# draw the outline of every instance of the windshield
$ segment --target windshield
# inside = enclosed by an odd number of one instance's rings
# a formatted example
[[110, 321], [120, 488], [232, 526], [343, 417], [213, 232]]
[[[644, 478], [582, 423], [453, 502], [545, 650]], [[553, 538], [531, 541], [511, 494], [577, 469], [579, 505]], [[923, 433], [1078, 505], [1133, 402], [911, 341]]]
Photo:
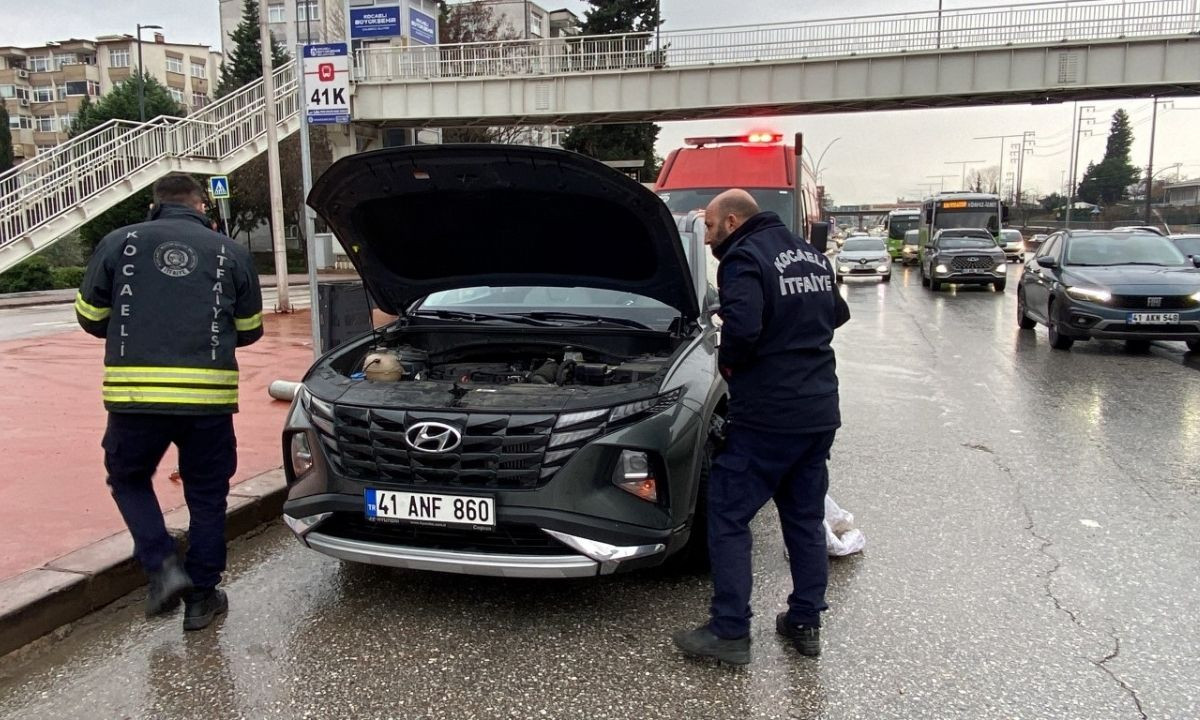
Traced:
[[1192, 237], [1178, 237], [1173, 239], [1176, 246], [1180, 251], [1189, 256], [1200, 255], [1200, 236]]
[[497, 315], [548, 312], [567, 312], [635, 321], [654, 329], [665, 330], [680, 315], [677, 310], [655, 300], [635, 294], [594, 288], [525, 286], [498, 287], [479, 286], [444, 291], [431, 294], [418, 304], [415, 312], [443, 310]]
[[1016, 230], [1009, 230], [1001, 230], [1001, 239], [1007, 243], [1016, 243], [1021, 242], [1023, 238], [1020, 232]]
[[891, 239], [903, 239], [908, 231], [918, 228], [920, 217], [915, 215], [893, 216], [889, 219], [888, 232]]
[[920, 239], [919, 230], [909, 230], [905, 235], [904, 241], [906, 245], [918, 245]]
[[938, 241], [938, 247], [942, 249], [988, 249], [996, 247], [995, 240], [986, 239], [977, 237], [957, 236], [943, 236]]
[[963, 227], [986, 229], [992, 232], [999, 230], [998, 210], [993, 208], [988, 210], [978, 210], [956, 211], [938, 210], [935, 215], [934, 222], [934, 229], [956, 228]]
[[878, 239], [870, 238], [851, 238], [846, 240], [842, 248], [843, 252], [862, 252], [877, 251], [882, 252], [886, 250], [884, 242]]
[[[713, 188], [709, 189], [675, 189], [659, 192], [658, 195], [673, 213], [686, 213], [693, 210], [704, 210], [714, 197], [729, 188]], [[785, 189], [747, 189], [758, 205], [761, 211], [775, 212], [789, 228], [793, 223], [793, 204], [792, 191]]]
[[1182, 252], [1169, 240], [1163, 237], [1150, 234], [1131, 233], [1119, 235], [1082, 236], [1071, 238], [1069, 242], [1066, 263], [1073, 265], [1108, 265], [1143, 264], [1169, 266], [1185, 265], [1186, 260]]

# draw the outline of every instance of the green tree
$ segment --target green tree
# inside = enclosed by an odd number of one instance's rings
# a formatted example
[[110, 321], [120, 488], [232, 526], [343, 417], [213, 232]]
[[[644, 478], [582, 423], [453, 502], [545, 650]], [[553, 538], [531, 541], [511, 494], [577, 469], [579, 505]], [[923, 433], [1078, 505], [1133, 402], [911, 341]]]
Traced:
[[[215, 91], [216, 98], [221, 98], [235, 93], [246, 85], [260, 79], [263, 73], [262, 51], [257, 0], [244, 0], [241, 20], [232, 33], [229, 53], [221, 66], [221, 76]], [[270, 220], [270, 199], [267, 154], [263, 153], [232, 172], [229, 177], [231, 188], [229, 230], [231, 236], [235, 237]], [[280, 151], [285, 217], [294, 217], [300, 204], [300, 182], [301, 174], [298, 136], [281, 140]], [[291, 61], [290, 55], [282, 45], [272, 37], [271, 42], [272, 67], [278, 68]], [[314, 153], [317, 144], [314, 134]]]
[[9, 116], [5, 106], [4, 101], [0, 98], [0, 174], [14, 166], [14, 156], [11, 129], [9, 127]]
[[[93, 104], [86, 96], [69, 131], [69, 136], [74, 137], [110, 120], [118, 119], [136, 122], [139, 118], [138, 93], [138, 77], [133, 76], [120, 83], [107, 94]], [[81, 227], [79, 233], [80, 239], [90, 253], [103, 237], [115, 229], [145, 220], [152, 198], [151, 190], [147, 188], [139, 191]], [[153, 77], [144, 75], [146, 117], [151, 118], [161, 115], [182, 116], [186, 113], [185, 109], [174, 100], [165, 86]]]
[[[660, 128], [655, 123], [631, 123], [633, 124], [587, 125], [573, 128], [564, 136], [563, 147], [602, 160], [643, 160], [645, 164], [642, 180], [653, 180], [662, 161], [653, 152]], [[652, 32], [662, 23], [658, 13], [659, 5], [658, 0], [588, 0], [590, 7], [580, 30], [584, 36], [631, 32], [646, 33]], [[647, 52], [638, 40], [631, 40], [631, 52]]]
[[1128, 115], [1123, 109], [1118, 109], [1113, 115], [1104, 157], [1098, 164], [1090, 163], [1079, 185], [1078, 196], [1081, 200], [1095, 204], [1111, 205], [1129, 197], [1129, 188], [1137, 184], [1141, 174], [1139, 169], [1131, 163], [1130, 157], [1133, 135]]

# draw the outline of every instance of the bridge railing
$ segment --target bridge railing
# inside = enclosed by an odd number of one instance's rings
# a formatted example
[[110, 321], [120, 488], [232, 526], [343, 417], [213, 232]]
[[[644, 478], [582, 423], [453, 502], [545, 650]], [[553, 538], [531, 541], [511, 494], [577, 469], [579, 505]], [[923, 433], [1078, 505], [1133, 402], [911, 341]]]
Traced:
[[643, 70], [660, 67], [686, 67], [951, 49], [1192, 34], [1200, 32], [1197, 0], [1063, 0], [1015, 6], [1011, 5], [733, 27], [614, 35], [504, 41], [397, 48], [365, 48], [355, 52], [355, 79], [361, 83], [520, 76], [544, 76], [582, 72]]

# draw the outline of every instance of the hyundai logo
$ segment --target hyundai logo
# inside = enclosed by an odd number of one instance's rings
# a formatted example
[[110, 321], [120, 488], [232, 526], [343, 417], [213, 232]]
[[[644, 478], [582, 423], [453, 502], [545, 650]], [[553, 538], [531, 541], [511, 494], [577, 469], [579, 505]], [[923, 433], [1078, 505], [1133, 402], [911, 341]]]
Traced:
[[969, 257], [966, 259], [970, 262], [976, 262], [980, 259], [977, 257]]
[[445, 453], [457, 449], [461, 444], [462, 440], [461, 433], [453, 427], [439, 422], [426, 421], [414, 424], [405, 432], [405, 439], [409, 446], [415, 450], [430, 453]]

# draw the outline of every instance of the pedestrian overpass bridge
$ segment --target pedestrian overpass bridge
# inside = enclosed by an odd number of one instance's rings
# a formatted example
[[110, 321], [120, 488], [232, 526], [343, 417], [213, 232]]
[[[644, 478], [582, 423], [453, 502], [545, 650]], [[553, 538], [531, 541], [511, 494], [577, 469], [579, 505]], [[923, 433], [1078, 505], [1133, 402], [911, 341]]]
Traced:
[[[715, 29], [359, 50], [354, 58], [353, 125], [346, 133], [332, 133], [335, 156], [361, 150], [377, 141], [378, 128], [607, 123], [1050, 102], [1200, 94], [1200, 11], [1197, 0], [1069, 0], [1051, 3], [861, 17]], [[171, 171], [225, 174], [265, 150], [265, 100], [261, 80], [187, 118], [160, 117], [143, 124], [111, 121], [0, 176], [0, 271], [6, 270]], [[301, 104], [293, 66], [276, 70], [276, 113], [283, 136], [298, 129]]]

